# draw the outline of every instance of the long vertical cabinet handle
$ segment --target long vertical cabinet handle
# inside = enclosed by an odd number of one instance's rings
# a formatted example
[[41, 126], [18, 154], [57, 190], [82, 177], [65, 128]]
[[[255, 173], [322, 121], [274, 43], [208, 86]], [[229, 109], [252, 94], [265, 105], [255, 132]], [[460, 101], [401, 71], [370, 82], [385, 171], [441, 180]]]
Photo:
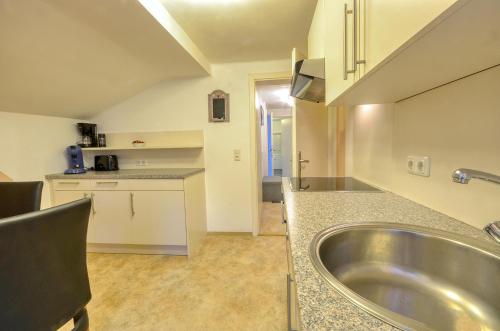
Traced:
[[[344, 64], [344, 80], [348, 80], [348, 74], [352, 73], [356, 73], [358, 64], [362, 64], [366, 62], [365, 60], [358, 60], [358, 22], [359, 18], [358, 14], [358, 0], [353, 0], [353, 9], [349, 10], [346, 2], [344, 5], [344, 52], [343, 56]], [[353, 15], [353, 35], [352, 64], [352, 68], [350, 69], [347, 68], [348, 64], [348, 51], [347, 47], [348, 33], [348, 17], [349, 13]]]
[[281, 210], [282, 224], [288, 223], [287, 222], [285, 215], [285, 208], [284, 201], [281, 201]]
[[95, 205], [94, 200], [94, 198], [95, 194], [93, 193], [91, 193], [91, 206], [92, 214], [95, 215], [96, 213]]
[[348, 46], [347, 42], [348, 36], [348, 14], [352, 14], [352, 10], [348, 10], [348, 8], [347, 3], [344, 3], [344, 25], [343, 56], [343, 62], [344, 76], [344, 80], [348, 80], [348, 74], [353, 72], [351, 71], [353, 70], [348, 70], [347, 65], [348, 65], [347, 61], [348, 55]]
[[363, 60], [359, 60], [358, 55], [358, 30], [359, 16], [358, 1], [360, 0], [353, 0], [353, 68], [353, 72], [357, 72], [357, 65], [359, 64], [363, 64], [367, 61]]
[[134, 193], [131, 192], [130, 194], [130, 198], [131, 214], [133, 216], [135, 216], [134, 200]]

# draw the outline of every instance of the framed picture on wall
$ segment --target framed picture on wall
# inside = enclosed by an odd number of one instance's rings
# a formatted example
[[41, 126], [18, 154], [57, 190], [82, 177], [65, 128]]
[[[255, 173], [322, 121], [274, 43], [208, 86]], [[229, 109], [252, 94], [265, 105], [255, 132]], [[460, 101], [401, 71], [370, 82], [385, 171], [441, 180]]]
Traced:
[[229, 122], [229, 94], [221, 90], [216, 90], [211, 93], [208, 96], [209, 120], [209, 122]]

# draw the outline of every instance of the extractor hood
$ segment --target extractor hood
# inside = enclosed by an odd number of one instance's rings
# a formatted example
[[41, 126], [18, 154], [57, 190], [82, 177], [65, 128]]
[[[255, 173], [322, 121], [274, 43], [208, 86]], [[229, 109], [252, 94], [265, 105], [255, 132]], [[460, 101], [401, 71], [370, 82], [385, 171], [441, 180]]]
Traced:
[[317, 59], [309, 59], [301, 60], [296, 62], [292, 79], [290, 96], [300, 99], [320, 103], [325, 102], [325, 75], [324, 64], [325, 62], [323, 58]]

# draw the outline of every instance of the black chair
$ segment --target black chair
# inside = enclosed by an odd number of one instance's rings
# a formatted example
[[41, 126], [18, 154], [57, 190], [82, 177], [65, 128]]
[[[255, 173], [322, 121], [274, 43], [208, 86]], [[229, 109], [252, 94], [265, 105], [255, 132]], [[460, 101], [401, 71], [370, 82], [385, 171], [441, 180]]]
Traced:
[[22, 214], [40, 210], [40, 206], [43, 184], [40, 180], [35, 182], [0, 182], [0, 219], [8, 217]]
[[75, 326], [73, 330], [78, 331], [88, 330], [88, 315], [85, 308], [91, 297], [86, 261], [86, 236], [91, 204], [89, 199], [82, 199], [74, 202], [48, 209], [20, 215], [0, 220], [0, 330], [24, 330], [56, 330], [72, 319]]

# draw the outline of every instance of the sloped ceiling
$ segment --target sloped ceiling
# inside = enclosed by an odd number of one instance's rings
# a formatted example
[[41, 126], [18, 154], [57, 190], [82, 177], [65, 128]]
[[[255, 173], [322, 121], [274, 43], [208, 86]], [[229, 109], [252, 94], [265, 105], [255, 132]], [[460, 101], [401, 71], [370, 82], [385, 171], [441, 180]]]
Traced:
[[[209, 75], [209, 62], [190, 40], [191, 49], [187, 49], [180, 39], [186, 37], [167, 30], [137, 0], [1, 0], [0, 5], [0, 111], [41, 114], [85, 119], [165, 79]], [[170, 27], [178, 28], [175, 22], [168, 22]], [[150, 4], [157, 0], [141, 0]]]
[[162, 3], [210, 61], [216, 63], [254, 61], [289, 58], [292, 48], [297, 48], [304, 52], [307, 52], [307, 36], [315, 9], [317, 0], [161, 0]]

